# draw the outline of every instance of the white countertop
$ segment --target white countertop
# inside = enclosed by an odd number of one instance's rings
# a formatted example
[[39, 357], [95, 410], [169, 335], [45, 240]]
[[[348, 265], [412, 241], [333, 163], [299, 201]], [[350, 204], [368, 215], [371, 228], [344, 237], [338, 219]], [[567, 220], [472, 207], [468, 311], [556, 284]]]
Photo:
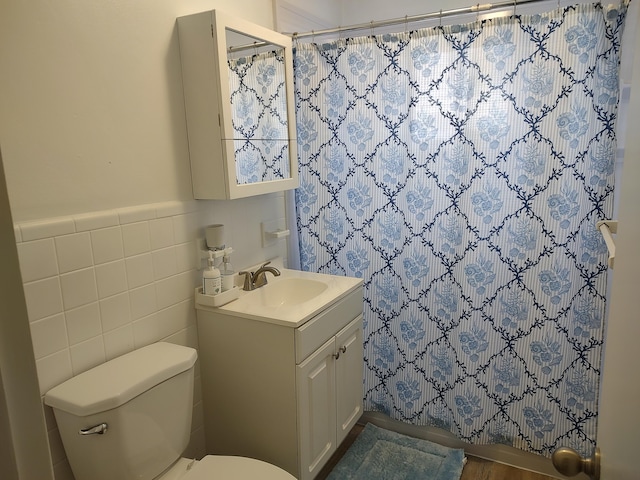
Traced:
[[[323, 310], [346, 296], [362, 285], [362, 279], [358, 278], [324, 274], [287, 269], [278, 267], [282, 275], [275, 277], [267, 272], [268, 284], [250, 292], [240, 289], [239, 298], [219, 307], [212, 307], [196, 302], [197, 309], [246, 318], [295, 328], [300, 326]], [[268, 287], [283, 280], [292, 279], [309, 279], [322, 282], [328, 285], [326, 289], [310, 300], [292, 305], [268, 306], [260, 303], [260, 295], [268, 295]]]

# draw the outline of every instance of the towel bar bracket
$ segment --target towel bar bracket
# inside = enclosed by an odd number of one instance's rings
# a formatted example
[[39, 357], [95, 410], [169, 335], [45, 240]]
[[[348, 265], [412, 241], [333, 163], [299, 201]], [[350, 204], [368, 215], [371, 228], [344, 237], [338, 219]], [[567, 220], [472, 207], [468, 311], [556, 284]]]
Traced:
[[618, 221], [616, 220], [603, 220], [596, 223], [596, 227], [602, 234], [609, 252], [608, 264], [609, 268], [613, 269], [614, 265], [615, 257], [615, 244], [612, 235], [613, 234], [617, 233]]
[[607, 226], [612, 234], [618, 233], [617, 232], [618, 221], [616, 220], [601, 220], [596, 223], [596, 227], [599, 231], [601, 226]]

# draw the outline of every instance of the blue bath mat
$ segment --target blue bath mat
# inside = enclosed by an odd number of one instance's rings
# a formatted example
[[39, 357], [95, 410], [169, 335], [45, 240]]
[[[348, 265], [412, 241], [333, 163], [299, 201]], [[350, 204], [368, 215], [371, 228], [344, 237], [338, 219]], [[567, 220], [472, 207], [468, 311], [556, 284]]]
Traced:
[[410, 437], [377, 427], [369, 422], [327, 478], [329, 480], [459, 480], [461, 475], [464, 463], [464, 451], [460, 449], [452, 449], [424, 440]]

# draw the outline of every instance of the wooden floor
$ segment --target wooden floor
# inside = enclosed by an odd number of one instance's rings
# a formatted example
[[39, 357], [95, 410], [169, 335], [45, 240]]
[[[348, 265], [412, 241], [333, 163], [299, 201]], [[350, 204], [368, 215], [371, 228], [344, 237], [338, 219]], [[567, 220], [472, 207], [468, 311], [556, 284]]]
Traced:
[[[551, 477], [519, 469], [502, 464], [474, 457], [467, 456], [467, 462], [463, 469], [463, 472], [460, 480], [556, 480]], [[315, 480], [324, 480], [342, 457], [365, 426], [359, 424], [354, 427], [340, 447], [320, 472]]]

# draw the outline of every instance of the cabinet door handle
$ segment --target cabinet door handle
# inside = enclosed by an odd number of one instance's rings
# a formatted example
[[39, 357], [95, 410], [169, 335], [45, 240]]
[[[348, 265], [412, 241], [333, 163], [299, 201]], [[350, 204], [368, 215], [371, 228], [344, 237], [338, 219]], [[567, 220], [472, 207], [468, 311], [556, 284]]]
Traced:
[[344, 346], [339, 347], [339, 348], [337, 353], [333, 354], [333, 356], [336, 360], [339, 359], [341, 353], [345, 353], [348, 347]]

